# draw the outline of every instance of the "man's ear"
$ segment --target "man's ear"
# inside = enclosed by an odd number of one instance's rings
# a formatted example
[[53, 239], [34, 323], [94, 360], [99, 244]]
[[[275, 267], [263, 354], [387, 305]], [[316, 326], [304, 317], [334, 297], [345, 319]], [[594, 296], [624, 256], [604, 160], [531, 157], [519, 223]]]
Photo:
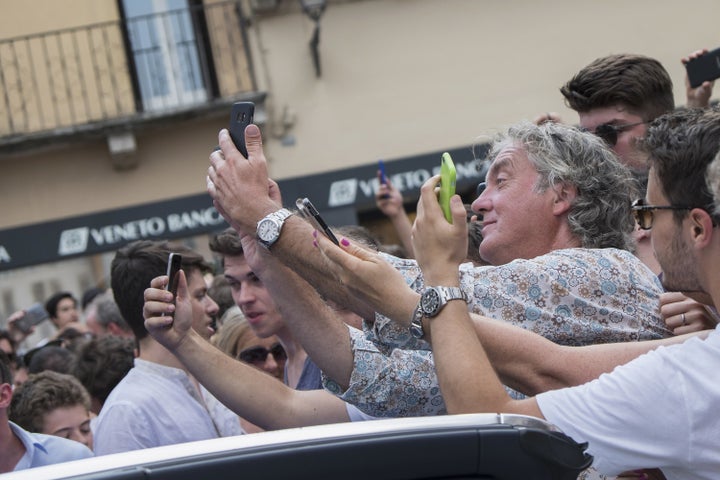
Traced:
[[569, 211], [577, 195], [577, 187], [566, 183], [562, 183], [553, 186], [552, 188], [555, 194], [553, 204], [553, 214], [558, 215], [562, 215]]
[[7, 383], [2, 383], [0, 386], [0, 409], [5, 409], [9, 408], [11, 402], [12, 396], [12, 386]]
[[691, 223], [692, 231], [692, 241], [696, 248], [705, 248], [711, 243], [714, 232], [713, 219], [709, 213], [703, 209], [696, 208], [690, 211], [689, 217]]

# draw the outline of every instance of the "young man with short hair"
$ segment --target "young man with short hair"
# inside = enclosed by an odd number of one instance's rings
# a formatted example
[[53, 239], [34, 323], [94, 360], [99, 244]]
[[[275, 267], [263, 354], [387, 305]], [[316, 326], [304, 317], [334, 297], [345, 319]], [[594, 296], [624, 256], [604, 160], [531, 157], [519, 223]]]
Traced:
[[8, 412], [12, 399], [13, 390], [8, 360], [4, 353], [0, 352], [0, 474], [15, 471], [36, 467], [92, 457], [93, 453], [85, 446], [78, 442], [55, 436], [28, 432], [10, 421], [8, 417]]
[[189, 318], [191, 327], [206, 343], [213, 332], [211, 326], [218, 307], [208, 295], [204, 275], [212, 269], [200, 255], [183, 245], [160, 241], [136, 241], [118, 250], [111, 266], [111, 284], [116, 302], [125, 320], [134, 332], [139, 351], [133, 367], [113, 390], [103, 405], [95, 425], [95, 453], [99, 455], [233, 435], [242, 433], [237, 416], [221, 404], [190, 375], [172, 353], [148, 335], [143, 319], [144, 292], [152, 278], [165, 273], [170, 252], [182, 254], [182, 268], [186, 273], [188, 286], [185, 293], [189, 301]]

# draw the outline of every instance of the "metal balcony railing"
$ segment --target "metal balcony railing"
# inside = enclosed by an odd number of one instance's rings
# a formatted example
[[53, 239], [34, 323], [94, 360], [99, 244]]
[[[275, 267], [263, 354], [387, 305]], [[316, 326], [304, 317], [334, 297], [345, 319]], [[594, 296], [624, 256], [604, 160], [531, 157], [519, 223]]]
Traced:
[[252, 95], [256, 88], [250, 54], [246, 39], [245, 22], [239, 1], [225, 1], [141, 16], [128, 16], [120, 20], [20, 37], [0, 41], [0, 152], [17, 149], [36, 140], [100, 130], [180, 113], [209, 108], [220, 101]]

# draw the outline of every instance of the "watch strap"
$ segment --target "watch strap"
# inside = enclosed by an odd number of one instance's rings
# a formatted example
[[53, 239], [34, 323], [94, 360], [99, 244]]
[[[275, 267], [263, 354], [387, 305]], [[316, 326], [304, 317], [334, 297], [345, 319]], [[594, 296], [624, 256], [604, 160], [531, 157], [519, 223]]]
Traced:
[[[456, 300], [462, 300], [468, 303], [468, 298], [464, 291], [459, 287], [447, 287], [440, 286], [436, 287], [427, 287], [423, 293], [414, 310], [411, 319], [410, 332], [413, 337], [420, 339], [424, 337], [424, 329], [422, 323], [423, 318], [430, 318], [436, 316], [449, 301]], [[434, 290], [438, 296], [438, 304], [436, 309], [432, 312], [426, 312], [423, 308], [425, 296], [429, 290]]]
[[293, 212], [285, 208], [282, 208], [278, 210], [267, 215], [257, 223], [258, 227], [265, 221], [269, 220], [275, 223], [278, 227], [277, 234], [274, 238], [270, 239], [263, 239], [258, 236], [259, 243], [265, 247], [269, 249], [278, 239], [283, 227], [285, 220], [293, 214]]

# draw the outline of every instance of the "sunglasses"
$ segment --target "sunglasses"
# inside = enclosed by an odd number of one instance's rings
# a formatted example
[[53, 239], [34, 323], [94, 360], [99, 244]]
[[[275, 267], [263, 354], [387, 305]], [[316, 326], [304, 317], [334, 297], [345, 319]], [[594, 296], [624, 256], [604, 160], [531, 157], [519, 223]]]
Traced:
[[603, 140], [611, 147], [615, 146], [617, 143], [619, 133], [624, 132], [636, 126], [648, 123], [643, 121], [636, 123], [617, 125], [607, 123], [598, 125], [593, 132], [585, 128], [581, 128], [582, 131], [590, 132]]
[[637, 199], [632, 204], [633, 213], [635, 220], [641, 229], [648, 230], [652, 228], [653, 220], [653, 210], [691, 210], [695, 207], [678, 206], [666, 205], [667, 206], [646, 205], [644, 199]]
[[252, 364], [260, 364], [265, 362], [269, 354], [272, 354], [276, 361], [284, 361], [287, 357], [284, 348], [278, 343], [276, 343], [268, 349], [261, 346], [250, 347], [241, 351], [237, 357], [241, 361]]

